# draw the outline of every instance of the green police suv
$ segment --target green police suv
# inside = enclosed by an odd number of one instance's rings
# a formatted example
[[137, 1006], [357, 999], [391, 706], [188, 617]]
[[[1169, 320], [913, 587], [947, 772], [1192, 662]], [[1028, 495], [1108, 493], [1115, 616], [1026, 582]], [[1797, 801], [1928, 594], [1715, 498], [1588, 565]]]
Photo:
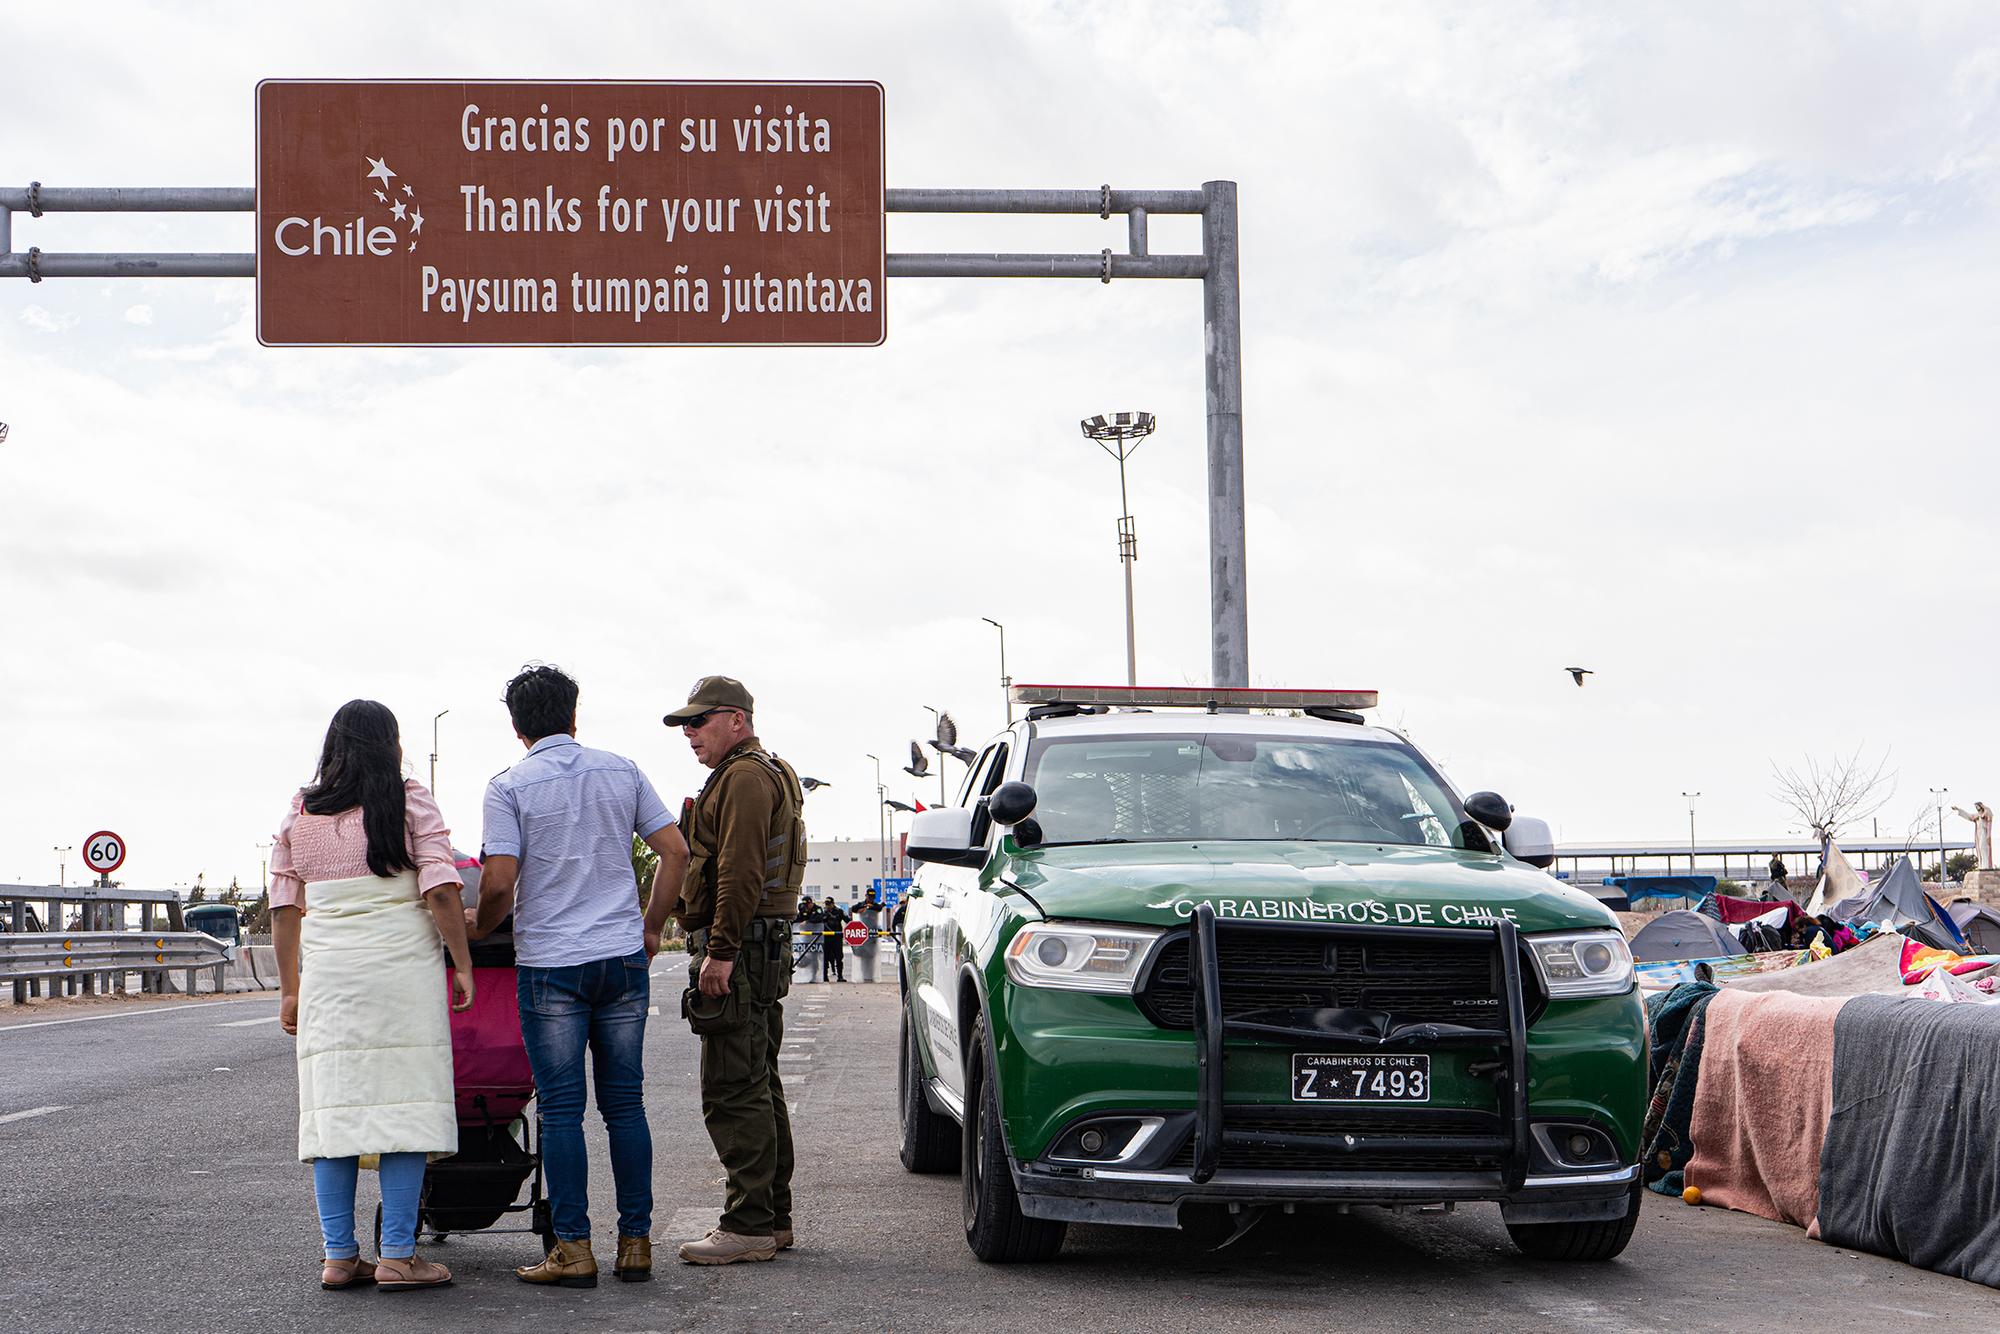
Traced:
[[1554, 859], [1548, 828], [1486, 792], [1462, 799], [1412, 744], [1351, 710], [1374, 705], [1373, 692], [1021, 687], [1014, 694], [1032, 708], [976, 758], [958, 805], [915, 816], [908, 853], [923, 865], [907, 900], [902, 967], [901, 1153], [912, 1172], [960, 1171], [966, 1240], [983, 1261], [1028, 1261], [1055, 1255], [1069, 1221], [1177, 1227], [1187, 1206], [1223, 1206], [1242, 1227], [1274, 1207], [1498, 1203], [1515, 1244], [1534, 1257], [1602, 1261], [1626, 1247], [1637, 1217], [1648, 1042], [1628, 949], [1608, 910], [1540, 870]]

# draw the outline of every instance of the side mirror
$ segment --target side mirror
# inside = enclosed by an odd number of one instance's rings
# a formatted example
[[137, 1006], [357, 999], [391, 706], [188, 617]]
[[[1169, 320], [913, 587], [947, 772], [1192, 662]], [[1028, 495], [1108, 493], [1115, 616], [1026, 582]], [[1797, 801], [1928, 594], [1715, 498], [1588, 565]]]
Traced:
[[1480, 791], [1472, 794], [1463, 801], [1467, 813], [1484, 826], [1502, 833], [1508, 829], [1514, 818], [1511, 808], [1504, 798], [1492, 791]]
[[993, 821], [1005, 828], [1018, 825], [1033, 813], [1037, 800], [1037, 793], [1028, 783], [1017, 781], [1002, 783], [986, 800], [987, 810]]
[[1504, 842], [1508, 852], [1518, 859], [1545, 870], [1552, 865], [1557, 857], [1552, 831], [1546, 821], [1532, 817], [1515, 817], [1504, 835]]
[[936, 808], [917, 813], [913, 818], [907, 840], [907, 855], [915, 861], [961, 866], [981, 864], [985, 856], [984, 848], [975, 846], [972, 837], [972, 811], [965, 808]]

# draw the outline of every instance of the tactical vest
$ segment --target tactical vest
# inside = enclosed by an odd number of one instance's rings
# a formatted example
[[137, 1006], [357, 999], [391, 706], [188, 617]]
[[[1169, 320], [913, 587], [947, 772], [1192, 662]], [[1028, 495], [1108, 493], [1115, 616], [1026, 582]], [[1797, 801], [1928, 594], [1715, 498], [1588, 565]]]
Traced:
[[[779, 801], [773, 814], [764, 867], [763, 900], [756, 916], [792, 915], [803, 884], [808, 855], [806, 827], [803, 818], [803, 790], [794, 770], [782, 759], [762, 749], [748, 748], [735, 751], [714, 769], [690, 805], [689, 818], [684, 821], [684, 834], [691, 850], [686, 899], [687, 916], [711, 919], [715, 910], [716, 864], [719, 836], [717, 825], [718, 783], [725, 772], [738, 763], [748, 762], [776, 783]], [[776, 896], [783, 896], [783, 906], [775, 909], [770, 906]]]

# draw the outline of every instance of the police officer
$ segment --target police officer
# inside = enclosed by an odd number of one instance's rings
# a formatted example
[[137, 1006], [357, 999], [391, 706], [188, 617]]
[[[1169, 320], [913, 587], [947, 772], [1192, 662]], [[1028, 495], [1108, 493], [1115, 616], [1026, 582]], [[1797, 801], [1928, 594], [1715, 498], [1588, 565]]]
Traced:
[[847, 914], [837, 905], [832, 895], [825, 898], [821, 913], [821, 927], [826, 966], [825, 981], [845, 981], [844, 964], [845, 944], [843, 934]]
[[791, 932], [807, 862], [802, 790], [793, 768], [763, 748], [754, 731], [752, 696], [738, 680], [712, 675], [698, 681], [685, 706], [665, 715], [664, 723], [682, 729], [697, 759], [712, 772], [683, 821], [691, 850], [678, 913], [689, 937], [691, 983], [682, 1006], [702, 1044], [701, 1087], [704, 1120], [727, 1177], [725, 1208], [717, 1226], [703, 1238], [680, 1246], [680, 1259], [700, 1265], [768, 1260], [792, 1244], [791, 1180], [794, 1160], [792, 1133], [777, 1061], [783, 1033], [782, 997], [788, 994], [792, 971]]

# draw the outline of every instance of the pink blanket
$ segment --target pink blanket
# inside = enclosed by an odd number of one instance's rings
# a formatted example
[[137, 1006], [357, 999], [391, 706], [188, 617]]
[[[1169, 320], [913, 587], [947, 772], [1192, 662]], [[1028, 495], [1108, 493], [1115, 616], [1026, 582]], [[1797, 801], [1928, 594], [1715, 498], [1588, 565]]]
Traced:
[[1686, 1169], [1686, 1182], [1700, 1190], [1703, 1202], [1809, 1228], [1808, 1235], [1817, 1236], [1820, 1158], [1831, 1111], [1834, 1021], [1846, 998], [1811, 997], [1781, 992], [1743, 992], [1728, 987], [1717, 994], [1706, 1012], [1706, 1033], [1690, 1127], [1694, 1153]]

